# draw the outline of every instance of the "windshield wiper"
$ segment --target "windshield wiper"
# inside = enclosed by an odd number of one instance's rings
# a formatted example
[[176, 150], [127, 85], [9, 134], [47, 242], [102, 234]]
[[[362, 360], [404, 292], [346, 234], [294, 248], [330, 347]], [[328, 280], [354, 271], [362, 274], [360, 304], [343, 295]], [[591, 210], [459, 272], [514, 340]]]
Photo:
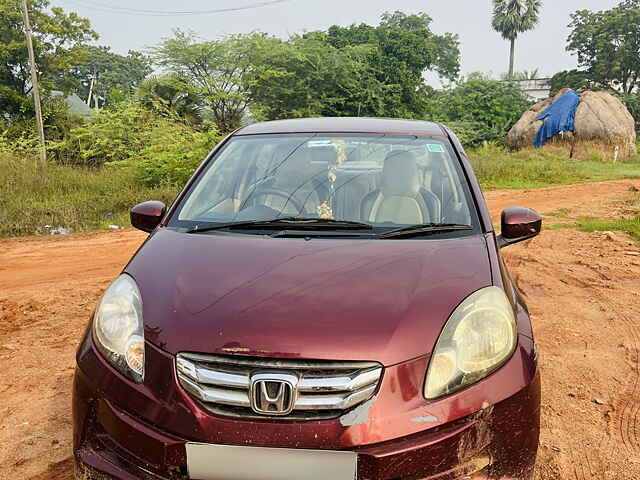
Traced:
[[303, 227], [318, 228], [359, 229], [365, 229], [369, 230], [373, 228], [372, 224], [344, 220], [298, 217], [293, 216], [289, 217], [283, 217], [270, 219], [230, 222], [211, 225], [211, 224], [203, 226], [197, 225], [193, 228], [187, 231], [187, 233], [199, 233], [222, 229], [239, 228], [277, 228], [294, 226], [297, 228]]
[[397, 229], [389, 230], [378, 235], [378, 238], [385, 239], [389, 238], [414, 236], [423, 234], [456, 231], [464, 231], [473, 230], [473, 227], [469, 225], [449, 224], [439, 224], [432, 223], [428, 224], [423, 224], [410, 226]]

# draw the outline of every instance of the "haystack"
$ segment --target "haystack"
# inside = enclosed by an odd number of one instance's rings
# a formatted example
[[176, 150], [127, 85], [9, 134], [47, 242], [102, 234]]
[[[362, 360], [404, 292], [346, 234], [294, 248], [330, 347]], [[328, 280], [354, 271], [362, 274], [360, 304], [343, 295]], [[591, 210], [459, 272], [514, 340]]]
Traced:
[[[581, 94], [581, 100], [575, 115], [575, 132], [561, 132], [546, 143], [556, 146], [565, 147], [571, 157], [587, 158], [597, 151], [605, 159], [616, 161], [623, 160], [636, 153], [636, 135], [634, 119], [627, 109], [618, 98], [606, 92], [587, 91]], [[507, 141], [510, 148], [516, 150], [533, 147], [536, 136], [543, 123], [537, 117], [569, 89], [564, 89], [554, 97], [543, 101], [531, 107], [513, 127], [508, 134]]]

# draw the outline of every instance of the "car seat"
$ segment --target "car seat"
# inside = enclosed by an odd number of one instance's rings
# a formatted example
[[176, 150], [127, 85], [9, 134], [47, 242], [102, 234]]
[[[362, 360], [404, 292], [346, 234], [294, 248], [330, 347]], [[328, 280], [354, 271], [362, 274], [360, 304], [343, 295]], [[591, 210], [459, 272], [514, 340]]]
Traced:
[[400, 150], [390, 152], [385, 159], [383, 169], [380, 188], [373, 191], [364, 198], [361, 205], [361, 217], [364, 222], [381, 223], [389, 222], [397, 224], [420, 224], [438, 222], [439, 201], [433, 193], [422, 188], [415, 155], [407, 151]]

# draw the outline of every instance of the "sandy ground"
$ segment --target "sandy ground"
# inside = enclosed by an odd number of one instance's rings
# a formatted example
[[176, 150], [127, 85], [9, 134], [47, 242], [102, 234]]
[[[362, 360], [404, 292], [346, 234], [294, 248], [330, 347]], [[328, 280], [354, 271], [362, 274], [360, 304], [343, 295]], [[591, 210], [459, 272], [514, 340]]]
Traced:
[[[640, 244], [619, 233], [586, 233], [565, 229], [545, 231], [540, 237], [504, 251], [512, 275], [529, 301], [540, 353], [543, 384], [542, 431], [537, 480], [566, 479], [628, 480], [640, 478]], [[0, 479], [67, 480], [72, 479], [70, 398], [75, 349], [91, 312], [105, 287], [113, 280], [146, 236], [142, 233], [128, 230], [66, 236], [0, 240], [0, 459]], [[640, 181], [619, 181], [522, 191], [496, 191], [486, 194], [494, 218], [507, 205], [531, 206], [546, 215], [545, 222], [562, 223], [582, 215], [617, 216], [630, 212], [629, 200], [640, 186]]]

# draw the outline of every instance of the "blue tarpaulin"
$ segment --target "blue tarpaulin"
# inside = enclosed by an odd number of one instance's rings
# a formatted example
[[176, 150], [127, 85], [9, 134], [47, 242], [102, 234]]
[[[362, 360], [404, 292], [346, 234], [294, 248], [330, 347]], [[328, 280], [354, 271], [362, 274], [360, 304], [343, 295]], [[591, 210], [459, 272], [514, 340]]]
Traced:
[[570, 90], [559, 98], [553, 103], [541, 114], [535, 120], [544, 120], [543, 124], [538, 132], [535, 142], [535, 146], [539, 148], [549, 139], [561, 132], [574, 132], [575, 128], [575, 117], [577, 108], [580, 102], [580, 95], [573, 90]]

